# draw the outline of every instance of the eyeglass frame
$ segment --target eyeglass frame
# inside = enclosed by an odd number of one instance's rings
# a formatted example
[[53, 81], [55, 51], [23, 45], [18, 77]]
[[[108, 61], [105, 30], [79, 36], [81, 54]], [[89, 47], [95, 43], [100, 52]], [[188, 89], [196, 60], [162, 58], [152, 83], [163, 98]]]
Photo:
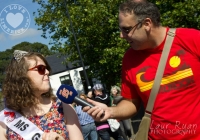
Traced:
[[[41, 75], [45, 75], [46, 70], [51, 71], [49, 70], [48, 70], [47, 66], [40, 64], [42, 65], [37, 65], [33, 67], [28, 69], [28, 71], [38, 71], [39, 74]], [[40, 67], [44, 68], [44, 71], [43, 69], [41, 70], [38, 69]], [[36, 69], [37, 67], [37, 70]]]
[[[122, 32], [128, 35], [134, 29], [135, 30], [138, 25], [143, 22], [143, 20], [138, 22], [138, 23], [133, 26], [133, 27], [131, 27], [130, 29], [128, 29], [128, 31], [127, 30], [125, 30], [120, 27], [119, 27], [120, 32]], [[135, 29], [134, 28], [135, 28]]]

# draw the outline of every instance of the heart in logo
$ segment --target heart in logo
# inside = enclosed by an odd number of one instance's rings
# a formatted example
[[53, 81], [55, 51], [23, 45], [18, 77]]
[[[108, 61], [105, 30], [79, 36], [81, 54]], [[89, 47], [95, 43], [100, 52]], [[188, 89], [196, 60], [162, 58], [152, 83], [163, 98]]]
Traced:
[[12, 14], [14, 13], [8, 13], [6, 17], [6, 20], [10, 25], [11, 26], [14, 28], [16, 28], [22, 23], [23, 19], [24, 18], [22, 14], [20, 13]]

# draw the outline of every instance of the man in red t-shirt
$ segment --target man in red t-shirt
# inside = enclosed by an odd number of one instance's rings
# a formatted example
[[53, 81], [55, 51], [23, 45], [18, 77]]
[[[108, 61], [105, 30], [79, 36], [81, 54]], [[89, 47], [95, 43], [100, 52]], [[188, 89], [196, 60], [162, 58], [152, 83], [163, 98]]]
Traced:
[[[119, 26], [121, 30], [120, 37], [128, 41], [131, 47], [124, 55], [122, 66], [122, 78], [121, 93], [124, 98], [116, 107], [107, 107], [103, 105], [92, 102], [96, 107], [90, 109], [86, 106], [83, 110], [86, 111], [97, 120], [101, 121], [109, 118], [126, 119], [136, 114], [141, 101], [144, 103], [144, 107], [146, 107], [152, 87], [160, 58], [169, 28], [161, 26], [160, 19], [160, 15], [159, 11], [155, 5], [146, 1], [130, 0], [120, 5], [119, 12]], [[148, 138], [153, 139], [169, 140], [170, 139], [179, 140], [183, 139], [188, 140], [200, 140], [200, 134], [200, 71], [200, 32], [199, 30], [184, 28], [177, 28], [176, 33], [168, 58], [161, 82], [159, 91], [153, 108]], [[105, 113], [104, 117], [100, 117], [103, 112]]]

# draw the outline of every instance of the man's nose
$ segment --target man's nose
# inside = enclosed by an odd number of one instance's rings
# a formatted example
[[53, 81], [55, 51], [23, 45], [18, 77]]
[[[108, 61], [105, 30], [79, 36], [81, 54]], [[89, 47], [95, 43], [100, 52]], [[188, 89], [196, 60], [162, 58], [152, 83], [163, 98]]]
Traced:
[[120, 38], [124, 38], [125, 37], [122, 31], [120, 33]]

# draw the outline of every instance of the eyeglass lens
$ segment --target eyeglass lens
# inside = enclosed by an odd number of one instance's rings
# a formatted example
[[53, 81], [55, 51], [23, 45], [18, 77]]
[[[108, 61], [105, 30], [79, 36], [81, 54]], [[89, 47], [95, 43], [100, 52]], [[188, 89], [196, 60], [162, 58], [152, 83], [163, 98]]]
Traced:
[[37, 70], [40, 75], [44, 75], [46, 70], [46, 66], [42, 65], [38, 65], [34, 67], [29, 69], [29, 70], [33, 70], [37, 68]]
[[44, 75], [45, 74], [46, 66], [42, 65], [38, 65], [37, 70], [38, 68], [38, 73], [42, 75]]

